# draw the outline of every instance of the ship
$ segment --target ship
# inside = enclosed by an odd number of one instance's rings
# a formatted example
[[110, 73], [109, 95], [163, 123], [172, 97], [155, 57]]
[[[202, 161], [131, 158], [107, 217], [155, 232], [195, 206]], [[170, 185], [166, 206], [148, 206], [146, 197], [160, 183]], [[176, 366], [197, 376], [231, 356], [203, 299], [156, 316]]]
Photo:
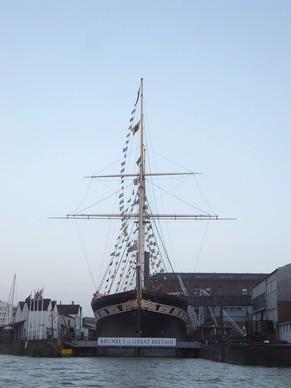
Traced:
[[[168, 263], [161, 253], [166, 249], [159, 241], [159, 233], [156, 221], [169, 220], [216, 220], [220, 219], [217, 215], [205, 214], [159, 214], [152, 212], [146, 190], [147, 178], [152, 177], [197, 174], [193, 172], [150, 172], [146, 169], [145, 158], [144, 91], [143, 79], [141, 79], [136, 99], [131, 111], [128, 129], [126, 133], [119, 173], [108, 175], [94, 175], [87, 177], [93, 179], [120, 179], [120, 189], [118, 197], [118, 212], [113, 214], [85, 214], [81, 212], [65, 215], [65, 219], [80, 219], [119, 220], [120, 224], [120, 230], [115, 242], [113, 251], [110, 255], [100, 287], [93, 297], [91, 304], [95, 317], [97, 338], [126, 339], [150, 338], [155, 339], [173, 339], [177, 341], [187, 340], [187, 323], [189, 319], [189, 304], [186, 292], [176, 295], [164, 293], [150, 280], [157, 274], [165, 272]], [[136, 143], [138, 151], [134, 162], [135, 170], [128, 171], [128, 159], [130, 143], [133, 139]]]

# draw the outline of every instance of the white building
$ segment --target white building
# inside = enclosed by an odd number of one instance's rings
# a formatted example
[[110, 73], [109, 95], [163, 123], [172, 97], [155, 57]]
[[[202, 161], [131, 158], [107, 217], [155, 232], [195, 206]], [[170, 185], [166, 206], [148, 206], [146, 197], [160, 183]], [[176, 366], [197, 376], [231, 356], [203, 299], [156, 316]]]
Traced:
[[16, 337], [29, 340], [36, 339], [44, 339], [62, 337], [71, 338], [81, 338], [82, 320], [82, 309], [80, 305], [72, 303], [73, 304], [61, 304], [57, 305], [56, 301], [45, 298], [32, 298], [28, 297], [25, 301], [19, 302], [15, 314], [15, 319]]
[[4, 302], [0, 300], [0, 326], [6, 325], [12, 323], [14, 318], [14, 309], [13, 305], [6, 302]]
[[288, 336], [288, 327], [290, 326], [291, 316], [291, 263], [278, 268], [255, 286], [253, 288], [252, 298], [253, 302], [253, 308], [252, 319], [255, 321], [263, 321], [265, 320], [272, 321], [277, 333], [279, 341], [286, 341], [282, 338]]
[[280, 341], [281, 342], [287, 343], [291, 343], [291, 321], [289, 321], [287, 322], [279, 323], [278, 326], [278, 333]]
[[82, 320], [82, 307], [79, 305], [72, 302], [72, 304], [57, 304], [58, 318], [58, 328], [59, 336], [63, 337], [72, 338], [81, 338]]
[[0, 300], [0, 326], [2, 326], [7, 324], [10, 322], [11, 314], [11, 310], [10, 305], [6, 302], [4, 302]]
[[58, 335], [58, 316], [56, 302], [46, 298], [32, 298], [28, 297], [24, 302], [19, 302], [16, 310], [15, 319], [15, 324], [18, 328], [18, 337], [25, 339], [39, 339], [56, 338]]

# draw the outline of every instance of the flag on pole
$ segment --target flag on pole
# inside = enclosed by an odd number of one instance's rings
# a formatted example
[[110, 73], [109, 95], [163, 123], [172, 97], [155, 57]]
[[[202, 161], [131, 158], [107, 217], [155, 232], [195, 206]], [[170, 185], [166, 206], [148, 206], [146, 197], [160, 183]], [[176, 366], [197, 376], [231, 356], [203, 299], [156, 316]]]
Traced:
[[137, 242], [136, 240], [133, 244], [133, 245], [130, 246], [127, 250], [128, 254], [130, 252], [132, 252], [137, 250]]
[[140, 121], [138, 121], [134, 126], [129, 129], [132, 131], [133, 135], [135, 135], [135, 134], [139, 129]]

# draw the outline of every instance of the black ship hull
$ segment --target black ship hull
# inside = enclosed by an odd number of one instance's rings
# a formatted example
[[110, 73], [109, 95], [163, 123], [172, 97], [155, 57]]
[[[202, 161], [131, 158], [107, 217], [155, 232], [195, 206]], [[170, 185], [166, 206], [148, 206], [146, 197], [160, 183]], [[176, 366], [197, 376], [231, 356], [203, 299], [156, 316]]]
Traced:
[[178, 340], [182, 340], [186, 339], [187, 301], [182, 297], [162, 294], [150, 291], [143, 291], [141, 301], [137, 301], [137, 292], [131, 291], [99, 297], [94, 297], [91, 304], [95, 315], [96, 321], [97, 337], [127, 337], [174, 338]]

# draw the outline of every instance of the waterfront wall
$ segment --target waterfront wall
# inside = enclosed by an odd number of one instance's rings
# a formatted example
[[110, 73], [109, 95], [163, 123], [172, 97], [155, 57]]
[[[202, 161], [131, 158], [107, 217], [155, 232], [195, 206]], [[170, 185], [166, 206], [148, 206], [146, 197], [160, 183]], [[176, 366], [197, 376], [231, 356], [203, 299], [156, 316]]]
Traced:
[[286, 344], [211, 344], [203, 347], [200, 352], [200, 357], [214, 361], [224, 362], [229, 363], [243, 365], [262, 366], [291, 367], [291, 345]]
[[20, 355], [25, 356], [50, 357], [55, 357], [60, 356], [60, 352], [62, 347], [61, 342], [55, 339], [47, 340], [33, 340], [29, 341], [21, 340], [12, 340], [8, 339], [0, 339], [0, 354]]

